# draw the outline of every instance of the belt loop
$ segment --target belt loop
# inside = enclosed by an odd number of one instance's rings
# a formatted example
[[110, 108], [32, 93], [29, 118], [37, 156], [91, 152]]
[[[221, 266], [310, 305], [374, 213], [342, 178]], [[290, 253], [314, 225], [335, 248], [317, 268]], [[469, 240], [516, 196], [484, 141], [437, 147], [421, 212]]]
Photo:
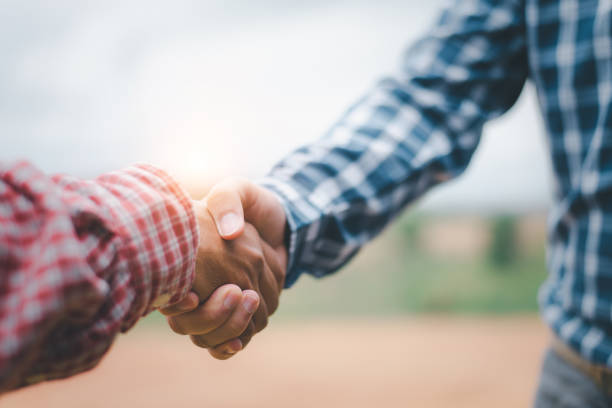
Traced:
[[560, 357], [573, 366], [578, 370], [582, 372], [592, 379], [597, 386], [601, 388], [607, 395], [612, 396], [612, 370], [606, 366], [591, 363], [582, 357], [580, 354], [573, 350], [559, 339], [554, 336], [552, 343], [552, 347]]

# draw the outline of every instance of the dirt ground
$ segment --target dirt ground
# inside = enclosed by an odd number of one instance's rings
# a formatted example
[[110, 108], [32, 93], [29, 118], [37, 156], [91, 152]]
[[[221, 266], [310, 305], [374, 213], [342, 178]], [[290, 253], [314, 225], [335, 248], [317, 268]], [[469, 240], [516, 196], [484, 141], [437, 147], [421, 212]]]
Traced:
[[121, 337], [108, 355], [95, 370], [68, 380], [39, 385], [2, 397], [0, 406], [7, 408], [54, 407], [164, 407], [375, 407], [529, 407], [536, 384], [541, 357], [548, 340], [548, 332], [536, 317], [497, 317], [475, 318], [421, 317], [387, 321], [336, 321], [275, 324], [256, 337], [245, 352], [226, 362], [213, 360], [206, 352], [191, 346], [188, 339], [157, 328], [143, 327]]

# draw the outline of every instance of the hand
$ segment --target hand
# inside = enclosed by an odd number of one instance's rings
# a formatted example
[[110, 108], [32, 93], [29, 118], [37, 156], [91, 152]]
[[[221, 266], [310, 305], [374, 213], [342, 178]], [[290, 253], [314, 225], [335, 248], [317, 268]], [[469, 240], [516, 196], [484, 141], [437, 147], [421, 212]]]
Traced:
[[[242, 341], [238, 338], [248, 326], [254, 313], [259, 305], [259, 297], [256, 292], [249, 290], [242, 291], [237, 285], [227, 284], [216, 289], [206, 302], [199, 306], [199, 297], [195, 292], [191, 292], [180, 302], [162, 309], [162, 313], [168, 316], [168, 322], [172, 330], [180, 334], [191, 334], [192, 341], [198, 345], [203, 345], [202, 340], [208, 344], [219, 344], [219, 346], [209, 348], [210, 354], [219, 359], [227, 359], [243, 348]], [[171, 317], [181, 315], [177, 320]]]
[[[217, 184], [202, 203], [198, 204], [197, 210], [201, 233], [201, 242], [197, 263], [196, 281], [193, 288], [200, 300], [209, 299], [196, 309], [194, 299], [187, 298], [178, 304], [161, 311], [170, 316], [167, 321], [177, 333], [189, 334], [196, 345], [207, 348], [215, 358], [227, 358], [246, 346], [252, 335], [262, 330], [267, 324], [268, 317], [276, 310], [286, 271], [287, 254], [284, 242], [286, 220], [284, 210], [275, 196], [268, 191], [248, 181], [233, 179]], [[244, 303], [254, 299], [257, 292], [260, 296], [261, 301], [251, 321], [249, 312]], [[240, 294], [238, 286], [230, 289], [223, 286], [209, 296], [217, 286], [228, 282], [234, 283], [243, 289], [249, 289]], [[211, 219], [204, 210], [211, 214], [218, 232], [211, 232]], [[236, 333], [239, 329], [244, 327], [247, 321], [246, 330]], [[220, 300], [224, 293], [226, 302]]]

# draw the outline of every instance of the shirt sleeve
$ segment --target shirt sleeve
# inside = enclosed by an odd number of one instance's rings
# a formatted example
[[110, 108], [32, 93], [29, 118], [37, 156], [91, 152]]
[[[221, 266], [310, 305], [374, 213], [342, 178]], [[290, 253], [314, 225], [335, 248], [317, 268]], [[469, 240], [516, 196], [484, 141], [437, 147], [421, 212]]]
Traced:
[[304, 272], [319, 277], [337, 270], [356, 254], [361, 246], [380, 232], [386, 224], [406, 206], [434, 185], [460, 175], [468, 164], [478, 144], [485, 121], [499, 115], [511, 107], [518, 97], [528, 75], [528, 68], [523, 4], [519, 1], [460, 0], [442, 12], [433, 28], [406, 51], [399, 75], [382, 80], [361, 100], [353, 106], [323, 138], [292, 153], [275, 166], [261, 184], [276, 193], [285, 206], [289, 227], [289, 265], [286, 285], [290, 286]]
[[66, 377], [93, 368], [109, 348], [116, 334], [130, 329], [141, 316], [167, 303], [180, 300], [189, 290], [194, 279], [195, 255], [199, 238], [198, 227], [190, 199], [167, 174], [150, 166], [135, 166], [87, 181], [64, 176], [48, 177], [26, 162], [0, 165], [0, 390], [5, 391], [46, 380]]

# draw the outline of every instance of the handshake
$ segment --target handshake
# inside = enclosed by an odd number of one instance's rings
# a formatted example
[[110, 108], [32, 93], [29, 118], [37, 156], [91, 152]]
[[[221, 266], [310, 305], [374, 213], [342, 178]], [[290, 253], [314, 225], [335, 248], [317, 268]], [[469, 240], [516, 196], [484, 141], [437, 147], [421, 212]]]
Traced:
[[287, 250], [285, 243], [286, 215], [277, 197], [269, 191], [246, 180], [231, 179], [216, 184], [204, 200], [195, 203], [196, 215], [200, 233], [200, 239], [196, 262], [195, 279], [190, 293], [182, 301], [161, 309], [173, 331], [180, 334], [189, 335], [194, 344], [207, 349], [216, 359], [227, 359], [246, 346], [254, 334], [266, 327], [269, 317], [278, 307], [280, 293], [284, 285], [287, 263]]

